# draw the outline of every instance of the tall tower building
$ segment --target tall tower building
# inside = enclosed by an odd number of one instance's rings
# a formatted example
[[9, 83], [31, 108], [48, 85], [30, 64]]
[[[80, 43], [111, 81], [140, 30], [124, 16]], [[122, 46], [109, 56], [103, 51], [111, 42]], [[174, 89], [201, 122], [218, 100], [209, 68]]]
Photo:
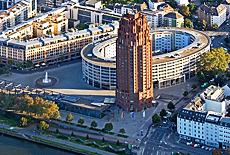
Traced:
[[152, 106], [153, 94], [152, 69], [152, 41], [150, 38], [150, 28], [147, 21], [145, 16], [140, 13], [134, 14], [131, 13], [123, 15], [121, 19], [119, 25], [118, 34], [118, 38], [116, 44], [116, 104], [121, 107], [125, 111], [132, 111], [137, 112], [141, 111], [145, 108], [149, 108]]

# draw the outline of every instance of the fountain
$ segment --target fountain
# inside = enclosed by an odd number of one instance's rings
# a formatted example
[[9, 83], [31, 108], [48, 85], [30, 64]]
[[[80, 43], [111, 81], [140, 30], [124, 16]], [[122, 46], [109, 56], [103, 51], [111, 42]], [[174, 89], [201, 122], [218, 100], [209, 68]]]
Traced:
[[45, 77], [42, 82], [45, 84], [47, 84], [51, 82], [51, 79], [48, 78], [48, 73], [46, 71]]

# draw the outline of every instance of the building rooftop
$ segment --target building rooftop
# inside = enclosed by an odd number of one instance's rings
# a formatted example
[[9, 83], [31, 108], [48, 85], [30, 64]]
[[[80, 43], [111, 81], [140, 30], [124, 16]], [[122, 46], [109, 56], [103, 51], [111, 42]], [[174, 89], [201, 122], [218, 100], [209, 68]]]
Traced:
[[219, 4], [215, 3], [214, 6], [210, 7], [205, 4], [203, 4], [199, 7], [201, 11], [207, 13], [205, 14], [209, 14], [213, 15], [218, 16], [224, 11], [226, 11], [226, 7], [223, 5], [222, 4], [218, 5]]
[[181, 13], [175, 12], [171, 12], [163, 16], [165, 17], [175, 19], [179, 19], [184, 18], [183, 15], [179, 14]]

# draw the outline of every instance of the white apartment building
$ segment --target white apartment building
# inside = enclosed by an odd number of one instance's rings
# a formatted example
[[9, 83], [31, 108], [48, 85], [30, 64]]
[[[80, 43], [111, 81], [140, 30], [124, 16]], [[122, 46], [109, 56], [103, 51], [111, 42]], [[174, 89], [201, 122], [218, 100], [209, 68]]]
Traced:
[[215, 25], [214, 24], [215, 22], [218, 26], [218, 27], [222, 25], [225, 21], [226, 19], [226, 15], [227, 9], [224, 5], [220, 4], [222, 5], [219, 5], [217, 10], [218, 10], [216, 14], [211, 15], [211, 26]]
[[165, 52], [165, 53], [169, 52], [173, 50], [178, 50], [185, 47], [189, 45], [191, 41], [190, 40], [190, 35], [185, 33], [179, 33], [165, 32], [157, 33], [157, 32], [153, 34], [153, 39], [152, 37], [153, 43], [153, 50], [156, 52]]
[[153, 28], [159, 27], [164, 25], [164, 11], [158, 11], [160, 10], [154, 11], [153, 11], [149, 9], [145, 9], [141, 12], [145, 15], [146, 15], [146, 18], [149, 23], [150, 23], [150, 27]]
[[150, 0], [148, 1], [149, 5], [149, 9], [153, 10], [157, 10], [158, 5], [165, 3], [163, 0]]
[[174, 0], [176, 1], [178, 5], [186, 5], [186, 7], [189, 3], [189, 1], [187, 0]]
[[114, 13], [125, 14], [126, 14], [133, 11], [137, 11], [139, 12], [143, 10], [143, 9], [147, 9], [147, 6], [145, 2], [143, 4], [135, 3], [131, 3], [127, 5], [123, 5], [118, 3], [115, 4], [114, 9]]
[[203, 92], [198, 96], [192, 100], [189, 104], [180, 111], [177, 117], [177, 131], [182, 139], [186, 139], [189, 141], [203, 145], [211, 146], [211, 147], [227, 149], [230, 147], [230, 114], [226, 112], [226, 109], [230, 107], [226, 103], [226, 98], [230, 98], [224, 94], [225, 90], [230, 91], [230, 87], [226, 86], [222, 88], [215, 86], [211, 85]]

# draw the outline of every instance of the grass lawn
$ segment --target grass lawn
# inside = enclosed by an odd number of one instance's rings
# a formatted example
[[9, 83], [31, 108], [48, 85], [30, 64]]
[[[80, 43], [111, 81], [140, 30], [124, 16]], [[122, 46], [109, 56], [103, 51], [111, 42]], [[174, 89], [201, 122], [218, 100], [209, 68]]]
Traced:
[[19, 121], [13, 120], [15, 119], [10, 119], [2, 116], [1, 114], [0, 117], [0, 123], [3, 124], [15, 127], [20, 125]]
[[126, 144], [123, 144], [119, 143], [121, 144], [117, 146], [116, 143], [108, 142], [109, 146], [110, 145], [115, 149], [125, 148], [126, 146]]
[[129, 136], [121, 134], [116, 135], [119, 137], [128, 138]]
[[33, 138], [39, 140], [43, 141], [57, 145], [66, 147], [77, 150], [87, 153], [93, 154], [100, 155], [100, 154], [93, 152], [92, 152], [78, 148], [70, 146], [63, 144], [48, 140], [34, 136], [33, 137]]
[[92, 140], [101, 146], [107, 145], [107, 143], [103, 143], [102, 140], [94, 139]]

